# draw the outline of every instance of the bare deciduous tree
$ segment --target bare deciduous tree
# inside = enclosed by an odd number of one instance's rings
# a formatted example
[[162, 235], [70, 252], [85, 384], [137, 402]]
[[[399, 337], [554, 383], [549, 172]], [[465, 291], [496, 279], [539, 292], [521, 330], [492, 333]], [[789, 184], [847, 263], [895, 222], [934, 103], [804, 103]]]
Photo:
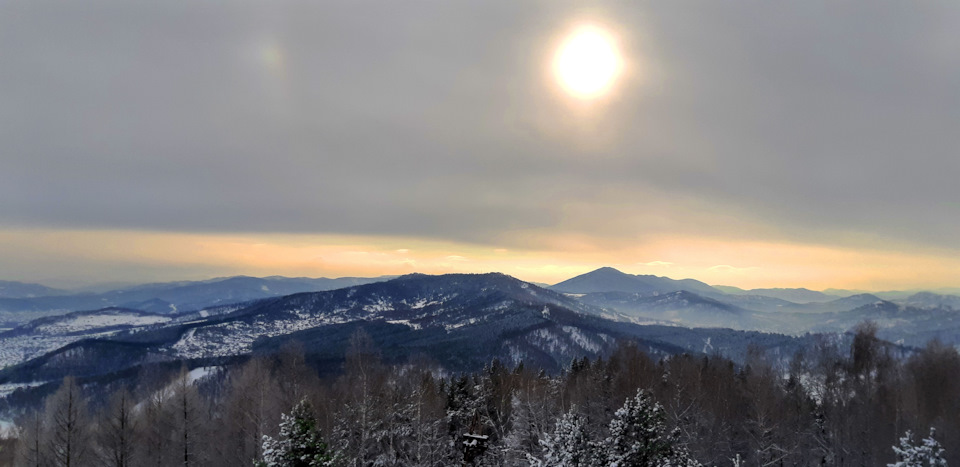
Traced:
[[87, 419], [86, 402], [76, 381], [73, 377], [66, 377], [58, 391], [47, 401], [45, 410], [47, 423], [50, 431], [48, 443], [50, 447], [51, 459], [55, 465], [66, 467], [82, 465], [87, 459], [89, 453], [90, 439], [89, 424]]
[[123, 386], [111, 396], [109, 404], [100, 417], [98, 435], [99, 457], [104, 464], [117, 467], [121, 467], [137, 465], [135, 454], [135, 448], [138, 443], [137, 428], [138, 424], [133, 412], [135, 403], [132, 394]]

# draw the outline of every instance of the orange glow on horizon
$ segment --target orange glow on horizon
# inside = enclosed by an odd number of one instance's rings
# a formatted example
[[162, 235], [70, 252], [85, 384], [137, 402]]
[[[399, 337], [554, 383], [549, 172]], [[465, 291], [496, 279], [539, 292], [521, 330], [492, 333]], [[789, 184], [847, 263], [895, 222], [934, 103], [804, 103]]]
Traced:
[[[605, 248], [574, 237], [558, 237], [543, 241], [541, 249], [502, 245], [482, 245], [413, 238], [367, 236], [273, 234], [210, 234], [116, 231], [0, 230], [0, 253], [13, 264], [49, 263], [54, 270], [58, 264], [87, 264], [98, 281], [129, 280], [180, 280], [232, 275], [330, 277], [396, 275], [418, 272], [428, 274], [502, 272], [529, 281], [555, 283], [603, 266], [611, 266], [628, 273], [697, 279], [715, 285], [731, 285], [746, 288], [771, 287], [842, 288], [880, 290], [960, 286], [942, 281], [960, 276], [960, 260], [933, 252], [919, 254], [786, 243], [674, 237], [655, 238], [636, 245]], [[110, 276], [112, 269], [151, 271], [149, 277]]]

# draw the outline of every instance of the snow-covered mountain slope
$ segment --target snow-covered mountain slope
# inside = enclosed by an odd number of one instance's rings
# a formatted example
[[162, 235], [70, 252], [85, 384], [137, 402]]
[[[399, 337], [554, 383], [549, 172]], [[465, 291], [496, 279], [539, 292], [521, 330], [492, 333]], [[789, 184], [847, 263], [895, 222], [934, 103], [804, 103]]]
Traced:
[[850, 331], [862, 322], [872, 321], [880, 327], [879, 336], [888, 340], [914, 346], [923, 346], [931, 339], [935, 338], [949, 345], [960, 345], [960, 311], [947, 306], [953, 302], [950, 297], [931, 294], [918, 294], [913, 297], [913, 303], [922, 303], [923, 307], [912, 306], [886, 301], [869, 294], [861, 294], [821, 303], [794, 304], [789, 302], [777, 306], [771, 311], [762, 311], [733, 305], [726, 300], [720, 300], [683, 291], [664, 294], [646, 295], [617, 292], [578, 294], [570, 294], [586, 304], [598, 307], [638, 320], [665, 320], [687, 327], [719, 327], [796, 335], [807, 333], [834, 333]]
[[861, 294], [853, 295], [825, 302], [820, 302], [800, 303], [781, 307], [781, 311], [801, 313], [819, 313], [842, 312], [852, 310], [859, 307], [882, 301], [884, 300], [874, 294]]
[[159, 313], [173, 314], [208, 307], [281, 296], [303, 292], [330, 290], [350, 286], [387, 280], [387, 277], [373, 278], [342, 278], [334, 279], [290, 278], [275, 276], [262, 278], [238, 276], [204, 281], [188, 281], [140, 285], [97, 294], [90, 293], [22, 298], [0, 298], [0, 321], [21, 324], [46, 314], [114, 307], [128, 308]]
[[76, 312], [68, 314], [41, 318], [0, 334], [0, 368], [16, 364], [62, 347], [76, 341], [87, 338], [106, 336], [121, 330], [137, 330], [170, 322], [172, 317], [137, 310], [118, 308], [106, 308], [100, 310]]
[[850, 329], [860, 323], [867, 321], [873, 322], [879, 327], [878, 336], [891, 341], [913, 346], [923, 346], [933, 338], [949, 345], [960, 345], [960, 311], [947, 308], [921, 308], [902, 305], [888, 301], [879, 300], [848, 311], [818, 314], [809, 317], [816, 319], [810, 322], [808, 329], [813, 332], [832, 332]]
[[182, 358], [199, 358], [241, 354], [251, 351], [255, 340], [283, 335], [318, 327], [362, 320], [402, 325], [414, 330], [427, 329], [441, 329], [448, 332], [466, 326], [478, 325], [528, 313], [549, 315], [551, 306], [555, 309], [563, 308], [568, 312], [601, 313], [575, 300], [501, 274], [428, 276], [415, 274], [384, 282], [326, 292], [299, 294], [264, 302], [230, 314], [218, 322], [193, 323], [173, 346], [176, 356]]
[[715, 327], [748, 330], [772, 331], [782, 329], [778, 315], [745, 309], [725, 302], [686, 291], [677, 291], [663, 294], [646, 295], [617, 292], [594, 293], [580, 295], [578, 299], [587, 304], [612, 310], [633, 317], [663, 320], [690, 327]]
[[943, 295], [930, 292], [919, 292], [903, 299], [895, 300], [893, 302], [903, 305], [918, 308], [942, 308], [956, 310], [960, 310], [960, 296], [952, 295]]
[[765, 288], [745, 290], [737, 287], [715, 285], [713, 287], [727, 294], [736, 296], [745, 295], [763, 296], [782, 300], [795, 303], [800, 303], [825, 302], [835, 300], [842, 297], [835, 295], [829, 295], [825, 293], [804, 288]]
[[780, 312], [786, 310], [790, 310], [798, 304], [796, 303], [777, 298], [761, 295], [706, 295], [706, 297], [731, 305], [748, 310], [764, 312]]
[[147, 362], [190, 360], [216, 364], [245, 354], [274, 352], [290, 341], [300, 342], [318, 366], [338, 369], [351, 335], [361, 327], [372, 336], [387, 358], [399, 361], [417, 355], [426, 355], [452, 371], [478, 368], [495, 357], [507, 361], [527, 361], [549, 369], [559, 369], [575, 357], [604, 355], [622, 342], [634, 342], [653, 354], [700, 352], [706, 343], [730, 353], [743, 352], [750, 341], [766, 341], [773, 347], [800, 347], [796, 338], [718, 329], [687, 329], [678, 327], [646, 326], [603, 318], [604, 311], [564, 295], [500, 274], [453, 274], [440, 276], [411, 275], [384, 282], [324, 292], [305, 293], [264, 300], [232, 312], [125, 332], [103, 338], [77, 342], [0, 373], [0, 384], [15, 381], [34, 381], [60, 377], [67, 368], [72, 374], [90, 376], [120, 371]]

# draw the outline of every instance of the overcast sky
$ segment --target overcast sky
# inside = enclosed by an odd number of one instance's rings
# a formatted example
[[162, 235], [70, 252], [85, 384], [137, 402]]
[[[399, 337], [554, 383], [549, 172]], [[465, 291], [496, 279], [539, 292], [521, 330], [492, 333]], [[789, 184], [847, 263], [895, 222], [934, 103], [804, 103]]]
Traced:
[[[547, 283], [609, 263], [629, 272], [681, 276], [746, 286], [874, 287], [960, 286], [960, 55], [956, 48], [960, 3], [943, 1], [784, 2], [422, 1], [4, 1], [0, 2], [0, 279], [60, 281], [159, 280], [242, 273], [323, 276], [358, 274], [498, 270]], [[550, 60], [567, 33], [586, 22], [606, 29], [615, 39], [626, 66], [606, 96], [586, 102], [561, 91], [550, 71]], [[352, 258], [353, 253], [381, 255], [377, 261]]]

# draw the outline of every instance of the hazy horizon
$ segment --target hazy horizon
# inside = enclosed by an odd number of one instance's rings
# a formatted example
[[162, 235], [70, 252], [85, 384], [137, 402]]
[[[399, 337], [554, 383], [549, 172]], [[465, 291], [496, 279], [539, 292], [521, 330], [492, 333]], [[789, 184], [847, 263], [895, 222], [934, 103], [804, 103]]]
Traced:
[[[311, 279], [381, 278], [391, 278], [409, 274], [470, 274], [503, 273], [500, 271], [484, 270], [482, 271], [466, 271], [431, 273], [413, 271], [401, 274], [388, 274], [365, 276], [287, 276], [280, 274], [259, 275], [242, 273], [218, 275], [198, 275], [187, 277], [171, 277], [145, 281], [86, 281], [79, 278], [65, 278], [31, 281], [0, 277], [0, 281], [8, 281], [38, 284], [70, 292], [108, 291], [151, 284], [160, 284], [182, 282], [207, 282], [238, 277], [268, 278]], [[946, 294], [960, 294], [960, 286], [954, 287], [946, 286], [929, 288], [855, 289], [832, 287], [810, 290], [827, 293], [878, 293], [901, 292], [905, 293], [920, 292], [930, 292]], [[637, 275], [649, 275], [624, 270], [611, 266], [600, 266], [573, 275], [554, 282], [545, 282], [514, 276], [518, 279], [550, 286], [574, 277], [591, 272], [603, 267], [613, 267], [622, 273]], [[714, 287], [733, 287], [749, 291], [753, 288], [741, 287], [733, 284], [707, 283]], [[757, 287], [752, 289], [808, 289], [800, 286], [793, 287], [785, 286], [781, 287]], [[695, 277], [674, 276], [651, 274], [660, 277], [665, 277], [676, 280], [690, 279], [699, 280]]]

